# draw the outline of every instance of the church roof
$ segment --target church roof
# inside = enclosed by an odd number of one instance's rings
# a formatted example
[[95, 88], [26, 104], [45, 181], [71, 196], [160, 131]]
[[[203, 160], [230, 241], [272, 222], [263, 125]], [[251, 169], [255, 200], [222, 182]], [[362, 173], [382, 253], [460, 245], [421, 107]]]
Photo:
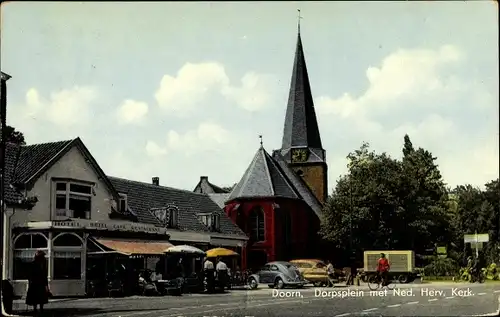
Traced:
[[282, 145], [282, 150], [287, 150], [293, 147], [304, 147], [318, 149], [322, 149], [322, 144], [314, 106], [310, 84], [303, 49], [300, 33], [299, 31], [297, 42], [292, 76], [291, 81], [283, 134]]
[[288, 165], [284, 157], [281, 155], [279, 150], [273, 151], [273, 158], [276, 163], [280, 166], [286, 176], [305, 202], [315, 213], [320, 218], [322, 214], [322, 206], [316, 197], [309, 188], [302, 178], [295, 173]]
[[227, 201], [239, 198], [270, 197], [283, 197], [297, 199], [301, 199], [300, 195], [285, 175], [279, 165], [265, 150], [265, 149], [261, 146], [256, 153], [252, 161], [241, 179], [232, 191]]

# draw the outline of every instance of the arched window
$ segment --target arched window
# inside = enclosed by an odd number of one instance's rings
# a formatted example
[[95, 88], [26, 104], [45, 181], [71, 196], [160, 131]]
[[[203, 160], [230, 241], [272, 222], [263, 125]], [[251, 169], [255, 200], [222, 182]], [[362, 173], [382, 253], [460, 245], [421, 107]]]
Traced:
[[[44, 234], [40, 233], [22, 233], [14, 239], [13, 244], [14, 246], [13, 251], [14, 255], [13, 264], [13, 280], [27, 280], [31, 270], [30, 266], [35, 254], [37, 250], [41, 250], [47, 253], [48, 251], [48, 239]], [[47, 264], [45, 267], [48, 268]]]
[[53, 257], [53, 279], [64, 280], [80, 280], [82, 277], [82, 263], [83, 241], [81, 237], [73, 233], [62, 233], [53, 238], [53, 247], [52, 251]]
[[265, 228], [264, 211], [260, 208], [256, 208], [251, 211], [250, 216], [250, 236], [251, 240], [256, 241], [264, 241], [265, 239]]

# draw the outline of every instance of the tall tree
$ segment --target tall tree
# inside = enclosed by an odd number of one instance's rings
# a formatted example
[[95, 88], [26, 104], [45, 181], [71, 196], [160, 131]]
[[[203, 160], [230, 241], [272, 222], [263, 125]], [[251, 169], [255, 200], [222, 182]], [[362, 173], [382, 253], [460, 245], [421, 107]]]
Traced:
[[22, 132], [18, 131], [13, 127], [6, 124], [5, 128], [6, 142], [21, 145], [26, 145], [24, 136]]

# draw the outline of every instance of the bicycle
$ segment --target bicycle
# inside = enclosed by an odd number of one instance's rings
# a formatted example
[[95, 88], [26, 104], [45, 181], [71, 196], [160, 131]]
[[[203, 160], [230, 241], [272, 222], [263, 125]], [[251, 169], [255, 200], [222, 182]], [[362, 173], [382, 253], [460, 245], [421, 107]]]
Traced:
[[382, 277], [378, 274], [376, 275], [372, 275], [372, 276], [368, 278], [368, 285], [369, 289], [373, 291], [377, 290], [382, 287], [387, 287], [387, 289], [392, 290], [396, 287], [395, 283], [392, 283], [392, 279], [388, 277], [387, 281], [387, 285], [382, 286]]

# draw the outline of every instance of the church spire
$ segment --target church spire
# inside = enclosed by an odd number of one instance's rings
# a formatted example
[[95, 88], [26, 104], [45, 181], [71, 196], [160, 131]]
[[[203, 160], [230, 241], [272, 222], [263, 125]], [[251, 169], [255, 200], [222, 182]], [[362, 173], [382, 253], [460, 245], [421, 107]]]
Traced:
[[298, 33], [295, 56], [291, 81], [283, 134], [282, 145], [282, 153], [289, 152], [290, 149], [299, 147], [320, 150], [317, 152], [322, 152], [322, 144], [315, 112], [311, 90], [302, 44], [300, 30], [300, 22], [301, 18], [299, 9], [298, 24]]

